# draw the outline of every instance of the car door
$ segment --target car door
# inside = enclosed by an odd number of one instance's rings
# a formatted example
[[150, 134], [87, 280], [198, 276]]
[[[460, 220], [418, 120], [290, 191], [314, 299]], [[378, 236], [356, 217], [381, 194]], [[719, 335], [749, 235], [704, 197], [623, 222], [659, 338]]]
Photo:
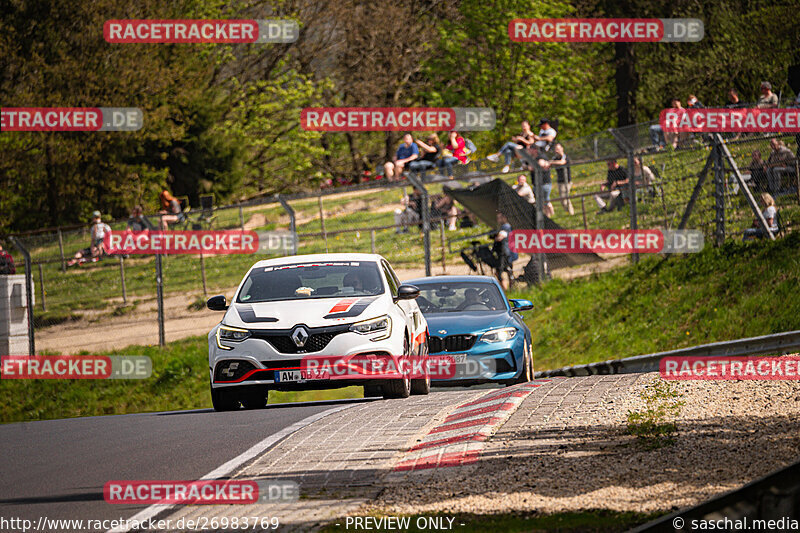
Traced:
[[[411, 334], [411, 347], [412, 352], [416, 353], [422, 340], [422, 334], [426, 328], [426, 324], [418, 305], [415, 300], [400, 300], [396, 303], [404, 314], [407, 326]], [[393, 296], [397, 296], [397, 289], [401, 284], [396, 274], [388, 263], [384, 260], [382, 264], [386, 278]]]

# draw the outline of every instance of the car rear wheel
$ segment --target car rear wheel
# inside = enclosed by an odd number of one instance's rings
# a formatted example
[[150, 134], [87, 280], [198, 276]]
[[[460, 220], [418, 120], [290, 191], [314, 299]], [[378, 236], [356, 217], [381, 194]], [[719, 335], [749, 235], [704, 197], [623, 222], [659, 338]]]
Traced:
[[373, 397], [378, 397], [382, 396], [382, 390], [380, 385], [375, 384], [363, 385], [364, 393], [364, 398]]

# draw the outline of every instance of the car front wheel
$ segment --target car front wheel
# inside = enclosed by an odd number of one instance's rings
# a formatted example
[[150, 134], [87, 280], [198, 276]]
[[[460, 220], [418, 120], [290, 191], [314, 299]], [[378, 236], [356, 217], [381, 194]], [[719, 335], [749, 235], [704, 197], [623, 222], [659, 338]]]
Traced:
[[[383, 395], [384, 399], [407, 398], [410, 396], [411, 390], [411, 380], [405, 375], [399, 379], [389, 380], [384, 383], [382, 387]], [[404, 339], [403, 355], [404, 359], [408, 357], [409, 348], [408, 339]], [[402, 371], [402, 369], [398, 369], [398, 371]]]

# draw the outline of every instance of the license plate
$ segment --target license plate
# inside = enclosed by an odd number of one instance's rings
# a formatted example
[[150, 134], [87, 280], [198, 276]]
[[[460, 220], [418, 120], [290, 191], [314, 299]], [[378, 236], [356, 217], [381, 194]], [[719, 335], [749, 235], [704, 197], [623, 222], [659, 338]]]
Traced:
[[454, 360], [455, 364], [463, 364], [466, 362], [467, 354], [453, 354], [452, 356]]
[[330, 378], [329, 374], [317, 371], [299, 370], [292, 370], [290, 371], [279, 371], [275, 372], [275, 382], [301, 382], [313, 380], [325, 380]]

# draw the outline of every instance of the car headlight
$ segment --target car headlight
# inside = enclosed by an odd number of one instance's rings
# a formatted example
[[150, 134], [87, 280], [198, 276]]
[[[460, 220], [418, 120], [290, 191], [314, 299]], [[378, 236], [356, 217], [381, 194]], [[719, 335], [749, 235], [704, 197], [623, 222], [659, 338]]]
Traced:
[[250, 337], [251, 333], [249, 330], [226, 326], [221, 326], [217, 329], [216, 338], [219, 349], [228, 350], [234, 349], [232, 347], [221, 344], [221, 341], [232, 342], [240, 342]]
[[517, 329], [513, 327], [506, 327], [490, 330], [482, 334], [481, 340], [490, 343], [503, 342], [514, 338], [517, 333]]
[[372, 338], [373, 341], [381, 340], [387, 338], [391, 335], [391, 318], [387, 315], [385, 315], [380, 317], [356, 323], [350, 326], [350, 331], [363, 335], [367, 335], [377, 333], [384, 333], [378, 337]]

